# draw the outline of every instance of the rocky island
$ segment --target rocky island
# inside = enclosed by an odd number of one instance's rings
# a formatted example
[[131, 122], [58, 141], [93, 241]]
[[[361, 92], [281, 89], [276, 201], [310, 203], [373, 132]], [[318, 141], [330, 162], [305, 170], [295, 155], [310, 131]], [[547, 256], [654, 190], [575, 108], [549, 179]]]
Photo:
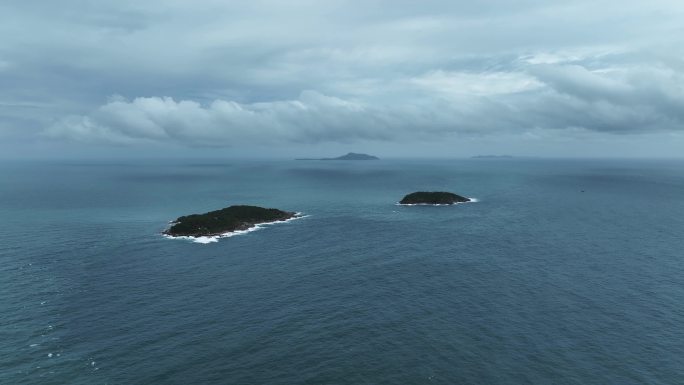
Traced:
[[405, 196], [399, 203], [403, 205], [450, 205], [458, 203], [472, 202], [472, 199], [448, 192], [415, 192]]
[[379, 160], [379, 158], [368, 154], [356, 153], [350, 152], [348, 154], [333, 158], [299, 158], [295, 160]]
[[261, 224], [285, 221], [299, 217], [298, 213], [282, 211], [274, 208], [264, 208], [256, 206], [241, 205], [237, 205], [222, 209], [201, 214], [196, 214], [180, 217], [173, 222], [170, 228], [163, 232], [164, 235], [175, 237], [208, 237], [217, 236], [232, 232], [247, 230]]

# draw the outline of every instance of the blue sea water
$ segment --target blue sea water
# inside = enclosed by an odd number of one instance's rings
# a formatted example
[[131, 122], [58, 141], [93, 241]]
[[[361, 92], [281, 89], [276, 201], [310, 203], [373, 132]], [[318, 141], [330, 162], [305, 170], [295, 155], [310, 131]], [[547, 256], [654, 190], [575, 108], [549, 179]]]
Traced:
[[[179, 160], [88, 162], [3, 162], [0, 167], [0, 384], [684, 384], [684, 161], [506, 159], [502, 160], [385, 160], [370, 162]], [[177, 216], [225, 207], [234, 204], [252, 204], [303, 212], [309, 217], [207, 244], [165, 239], [159, 233]], [[395, 206], [404, 194], [418, 190], [448, 190], [480, 200], [476, 203], [445, 207]]]

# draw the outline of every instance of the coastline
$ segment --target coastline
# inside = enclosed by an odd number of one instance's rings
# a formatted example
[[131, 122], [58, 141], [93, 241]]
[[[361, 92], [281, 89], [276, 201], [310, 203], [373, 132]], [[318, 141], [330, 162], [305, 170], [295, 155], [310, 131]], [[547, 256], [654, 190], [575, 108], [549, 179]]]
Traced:
[[[174, 239], [189, 240], [195, 243], [208, 244], [217, 242], [222, 238], [227, 238], [248, 233], [262, 229], [264, 226], [268, 226], [276, 224], [285, 223], [304, 218], [309, 217], [309, 215], [304, 215], [300, 212], [296, 212], [294, 216], [288, 219], [265, 222], [254, 224], [245, 229], [230, 231], [213, 235], [203, 236], [175, 236], [163, 233], [162, 231], [162, 236], [167, 239]], [[169, 223], [173, 224], [174, 222]]]
[[469, 197], [470, 200], [466, 202], [457, 202], [449, 204], [438, 204], [422, 203], [418, 203], [404, 204], [397, 202], [396, 201], [395, 205], [400, 206], [455, 206], [461, 204], [462, 204], [476, 203], [480, 201], [476, 198]]

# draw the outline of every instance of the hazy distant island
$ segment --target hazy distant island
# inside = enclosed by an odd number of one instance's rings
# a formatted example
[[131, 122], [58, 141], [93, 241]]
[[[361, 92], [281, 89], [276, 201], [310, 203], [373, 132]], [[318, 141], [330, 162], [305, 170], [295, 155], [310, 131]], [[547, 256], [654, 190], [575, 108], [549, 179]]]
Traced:
[[356, 153], [350, 152], [348, 154], [333, 158], [298, 158], [295, 160], [379, 160], [379, 158], [368, 154]]
[[473, 156], [470, 158], [477, 159], [506, 159], [513, 158], [513, 156], [511, 155], [475, 155], [477, 156]]
[[260, 224], [284, 221], [298, 217], [297, 213], [284, 211], [272, 208], [264, 208], [256, 206], [240, 205], [236, 205], [202, 214], [194, 214], [180, 217], [173, 222], [171, 227], [162, 233], [171, 236], [210, 237], [237, 231], [247, 230]]
[[403, 205], [450, 205], [458, 203], [472, 202], [472, 199], [448, 192], [415, 192], [405, 196], [399, 203]]

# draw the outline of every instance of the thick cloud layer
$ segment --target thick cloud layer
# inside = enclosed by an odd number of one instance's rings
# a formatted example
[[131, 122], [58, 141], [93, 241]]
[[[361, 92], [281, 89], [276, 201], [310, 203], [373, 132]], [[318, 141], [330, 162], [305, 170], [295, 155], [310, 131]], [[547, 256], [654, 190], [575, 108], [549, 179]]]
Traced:
[[215, 145], [248, 144], [252, 142], [311, 142], [369, 140], [398, 140], [416, 137], [442, 137], [447, 134], [474, 135], [488, 135], [506, 132], [522, 133], [542, 129], [580, 129], [623, 134], [684, 129], [684, 79], [672, 70], [663, 68], [629, 68], [591, 71], [579, 65], [534, 64], [525, 68], [525, 72], [491, 73], [474, 74], [438, 72], [377, 88], [374, 92], [376, 101], [372, 102], [356, 99], [347, 100], [311, 91], [304, 91], [296, 99], [270, 102], [246, 103], [217, 99], [206, 105], [187, 100], [175, 100], [169, 97], [141, 97], [130, 101], [123, 99], [113, 100], [85, 116], [71, 116], [51, 126], [47, 131], [48, 135], [86, 141], [110, 141], [118, 143], [141, 141], [173, 141], [194, 145]]
[[0, 138], [28, 141], [53, 138], [89, 143], [130, 143], [169, 142], [192, 146], [227, 146], [272, 143], [309, 143], [369, 141], [405, 142], [417, 139], [439, 141], [545, 132], [550, 136], [582, 131], [616, 134], [681, 132], [684, 127], [684, 61], [679, 53], [684, 49], [684, 4], [672, 1], [633, 2], [576, 0], [559, 4], [539, 0], [433, 1], [418, 2], [369, 0], [363, 3], [341, 0], [322, 2], [312, 0], [231, 2], [204, 0], [193, 2], [142, 2], [124, 1], [108, 4], [74, 0], [51, 3], [9, 0], [0, 6]]

